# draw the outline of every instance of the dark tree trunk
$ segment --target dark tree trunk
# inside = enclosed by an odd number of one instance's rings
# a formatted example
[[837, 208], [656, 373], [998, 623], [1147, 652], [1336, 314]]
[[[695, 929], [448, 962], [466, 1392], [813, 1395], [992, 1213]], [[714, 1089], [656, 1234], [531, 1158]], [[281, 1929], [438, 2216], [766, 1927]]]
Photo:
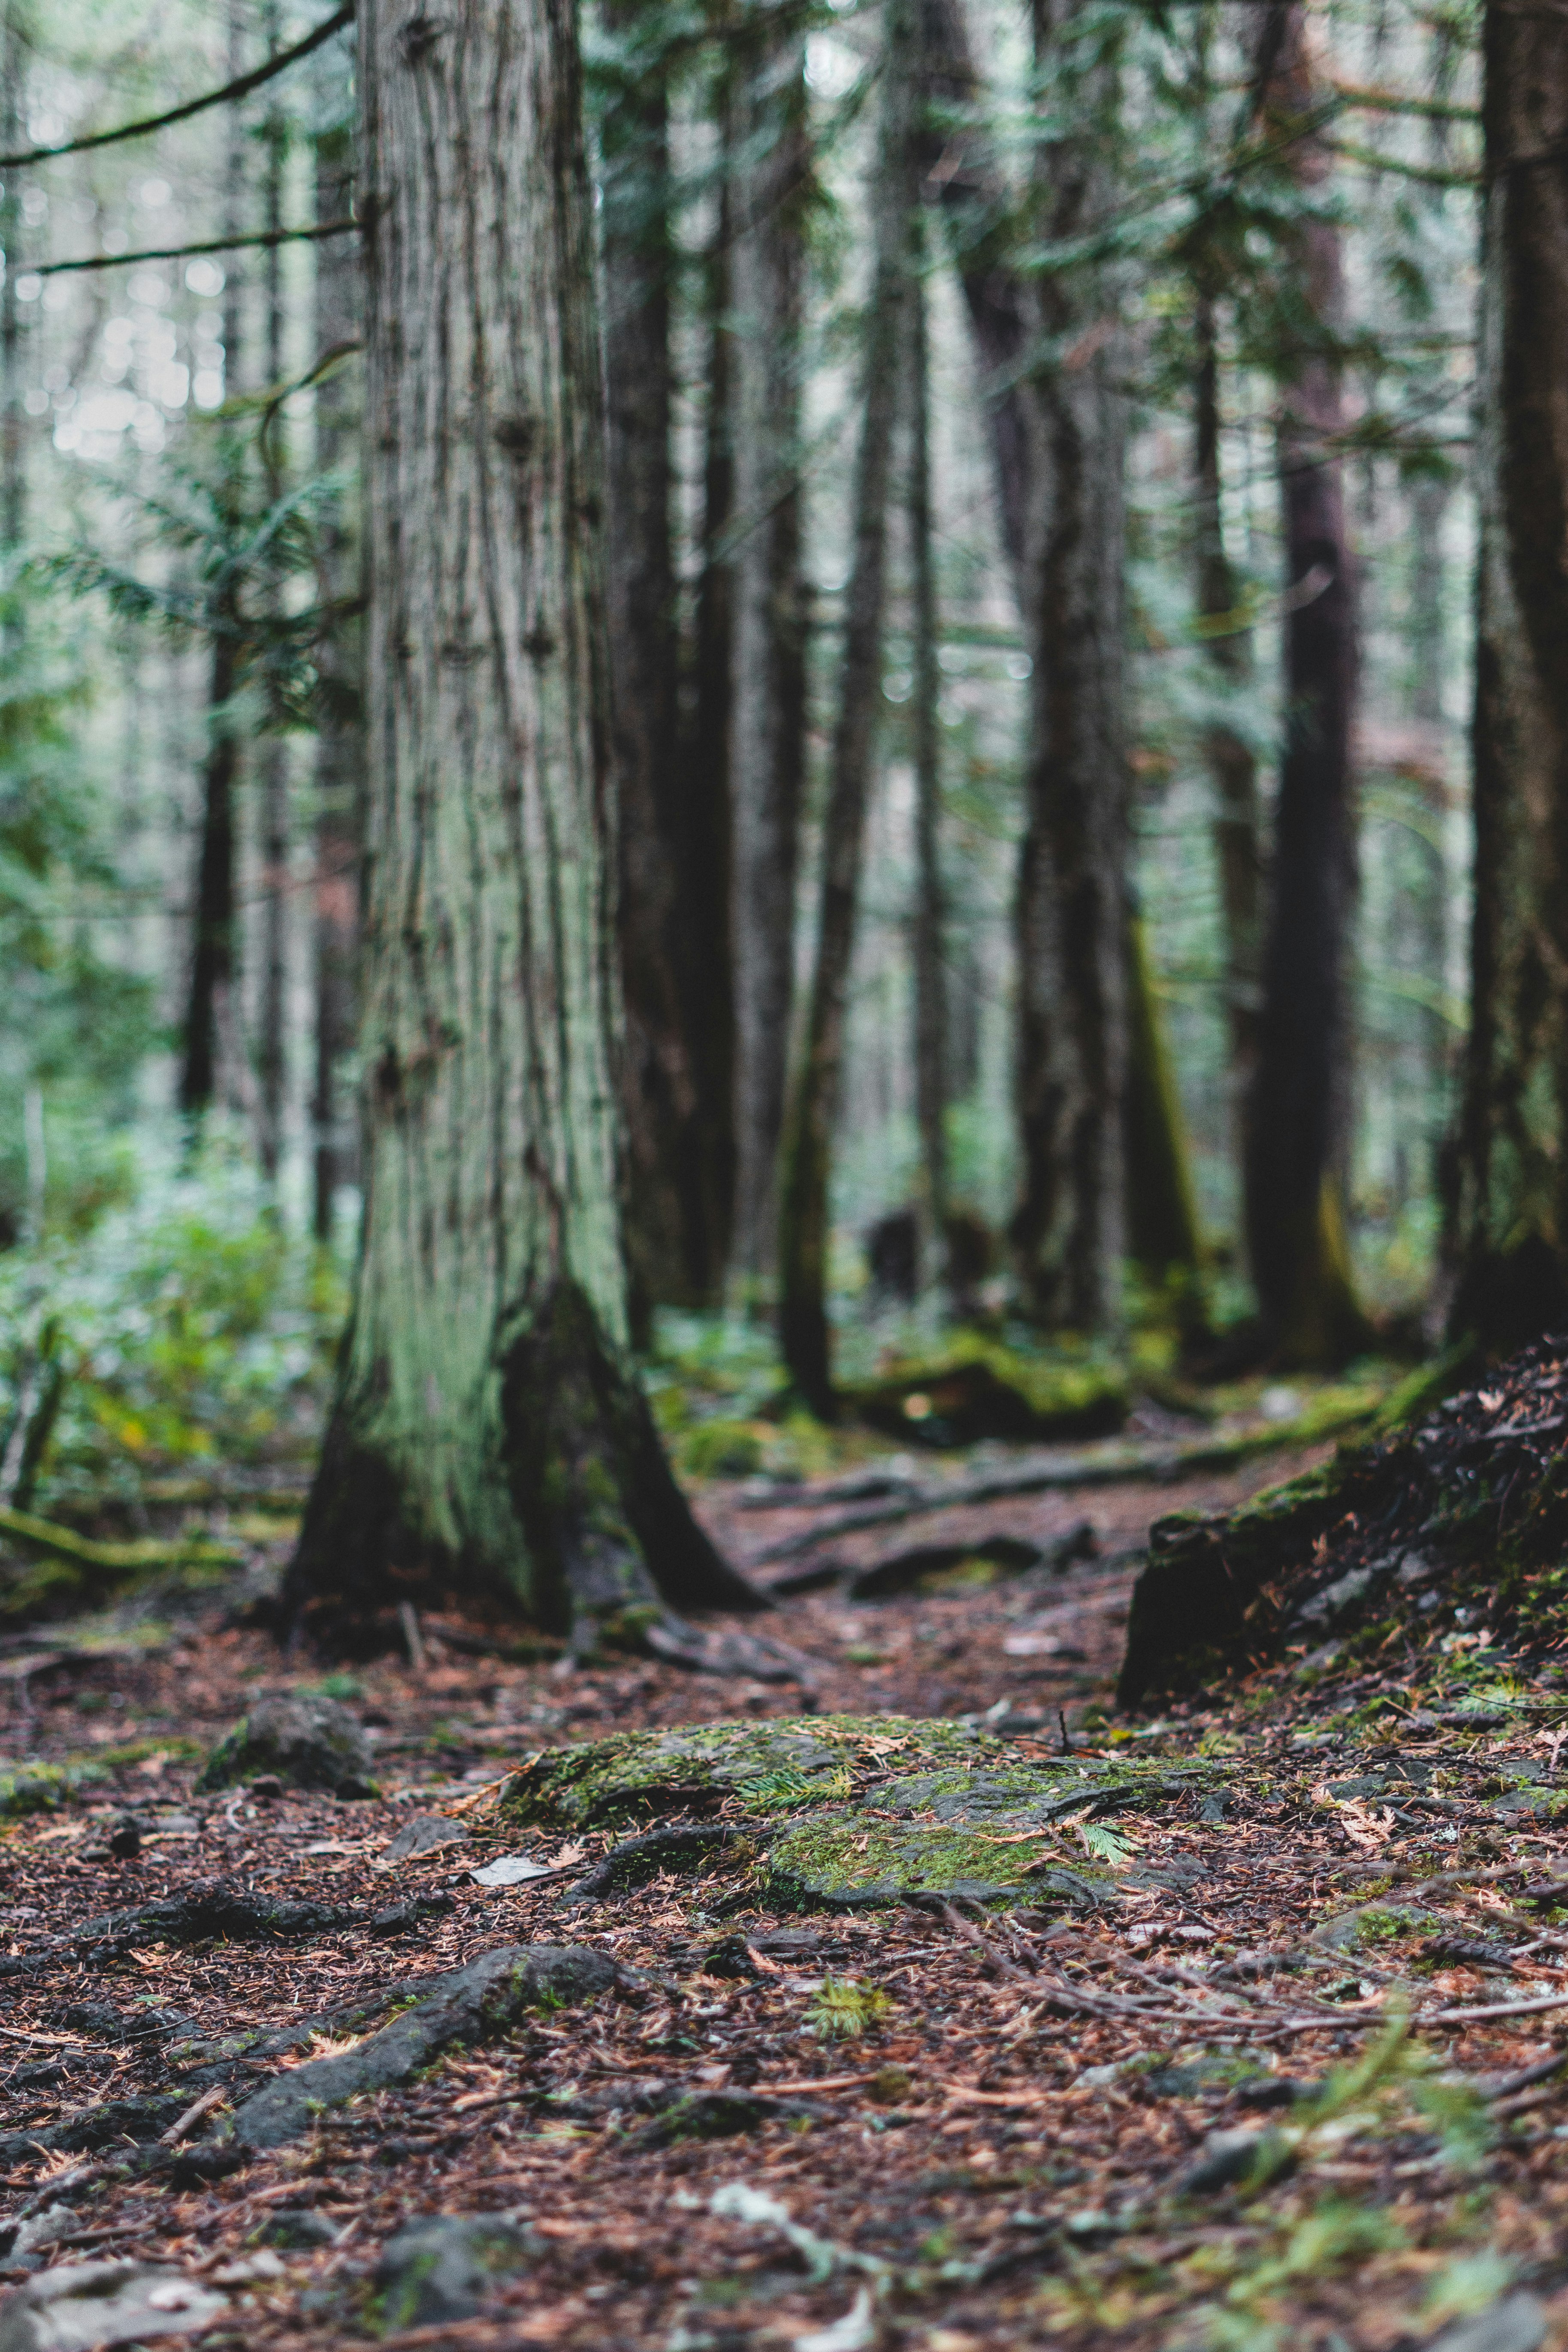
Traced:
[[741, 144], [749, 160], [737, 190], [731, 277], [735, 376], [735, 477], [734, 688], [731, 738], [736, 1181], [731, 1265], [741, 1295], [755, 1301], [772, 1287], [777, 1265], [778, 1171], [793, 1006], [795, 889], [806, 720], [805, 594], [801, 568], [801, 329], [805, 263], [804, 228], [809, 164], [802, 36], [797, 25], [767, 20], [748, 49], [738, 113]]
[[[203, 769], [201, 831], [192, 922], [193, 938], [179, 1098], [181, 1111], [195, 1121], [210, 1108], [219, 1090], [224, 1036], [230, 1031], [229, 1002], [236, 976], [235, 929], [236, 795], [239, 761], [232, 703], [237, 683], [236, 614], [232, 596], [219, 598], [209, 657], [208, 742]], [[237, 260], [230, 256], [226, 277], [223, 319], [226, 396], [235, 397], [241, 384], [242, 282]], [[242, 230], [245, 184], [244, 147], [236, 123], [232, 125], [226, 163], [224, 209], [226, 233], [237, 235]], [[239, 0], [229, 0], [227, 73], [232, 80], [243, 70], [244, 20]], [[237, 509], [240, 491], [234, 453], [221, 460], [226, 469], [219, 494]]]
[[1414, 484], [1410, 504], [1414, 575], [1410, 621], [1413, 677], [1410, 711], [1423, 740], [1417, 772], [1424, 800], [1422, 828], [1407, 835], [1408, 890], [1417, 972], [1426, 996], [1420, 1014], [1422, 1088], [1426, 1115], [1422, 1186], [1430, 1188], [1439, 1178], [1443, 1146], [1449, 1122], [1456, 1054], [1456, 1032], [1447, 1010], [1451, 887], [1445, 842], [1447, 794], [1444, 702], [1447, 673], [1447, 558], [1442, 534], [1452, 489], [1447, 479], [1426, 476]]
[[[908, 293], [910, 438], [907, 511], [913, 614], [911, 704], [914, 751], [917, 887], [913, 926], [914, 1019], [916, 1104], [921, 1149], [918, 1273], [921, 1286], [948, 1286], [946, 1229], [948, 1201], [946, 1118], [949, 1095], [945, 950], [946, 896], [942, 871], [937, 593], [932, 537], [928, 320], [924, 279], [918, 267]], [[923, 236], [916, 258], [923, 263]]]
[[[1124, 736], [1124, 398], [1119, 387], [1114, 294], [1095, 271], [1049, 273], [1039, 280], [1036, 330], [1052, 355], [1033, 379], [1027, 407], [1026, 624], [1033, 665], [1016, 921], [1019, 1013], [1016, 1088], [1024, 1187], [1012, 1231], [1025, 1297], [1041, 1322], [1094, 1333], [1119, 1326], [1124, 1234], [1123, 1112], [1127, 1062], [1125, 948], [1128, 778]], [[1109, 89], [1103, 68], [1061, 64], [1059, 96], [1079, 127], [1041, 148], [1037, 166], [1040, 221], [1047, 238], [1070, 238], [1100, 207], [1108, 182], [1104, 153]], [[1037, 57], [1044, 63], [1060, 33], [1081, 44], [1080, 0], [1035, 0]]]
[[1455, 1159], [1453, 1328], [1501, 1352], [1568, 1319], [1568, 579], [1563, 562], [1568, 522], [1568, 18], [1550, 11], [1523, 13], [1490, 0], [1484, 16], [1484, 215], [1479, 487], [1480, 517], [1474, 755], [1476, 837], [1471, 1024]]
[[781, 1175], [780, 1264], [782, 1350], [794, 1381], [813, 1410], [826, 1416], [833, 1409], [830, 1338], [826, 1307], [833, 1139], [841, 1090], [847, 1003], [881, 681], [889, 502], [904, 311], [909, 280], [910, 55], [910, 25], [900, 0], [890, 0], [886, 23], [883, 100], [876, 176], [874, 277], [864, 331], [859, 437], [853, 491], [854, 550], [846, 601], [838, 708], [824, 821], [818, 936], [803, 1049], [791, 1088]]
[[[1343, 321], [1340, 234], [1330, 223], [1310, 218], [1300, 229], [1300, 299], [1310, 325], [1281, 385], [1279, 443], [1286, 561], [1285, 679], [1286, 738], [1276, 819], [1257, 1066], [1247, 1122], [1247, 1225], [1251, 1268], [1265, 1324], [1281, 1363], [1332, 1366], [1365, 1344], [1366, 1328], [1354, 1297], [1345, 1219], [1344, 1181], [1351, 1107], [1347, 962], [1356, 879], [1352, 737], [1357, 667], [1355, 594], [1337, 442], [1344, 422], [1340, 368], [1329, 343]], [[1289, 0], [1265, 102], [1276, 123], [1297, 121], [1314, 103], [1302, 0]], [[1301, 184], [1315, 189], [1331, 171], [1331, 158], [1315, 139], [1290, 149]]]
[[[336, 1196], [357, 1171], [356, 1132], [343, 1082], [343, 1063], [353, 1043], [364, 755], [359, 534], [350, 501], [341, 498], [322, 521], [322, 585], [338, 612], [318, 656], [321, 708], [316, 736], [313, 919], [313, 1230], [319, 1241], [331, 1238]], [[318, 362], [327, 366], [315, 395], [316, 461], [320, 472], [334, 472], [346, 462], [358, 433], [358, 371], [342, 363], [361, 329], [361, 263], [354, 239], [324, 238], [315, 247], [315, 330]], [[315, 201], [317, 219], [342, 219], [353, 209], [353, 139], [346, 124], [320, 132], [315, 144]]]
[[[262, 911], [261, 989], [257, 1057], [258, 1155], [265, 1176], [275, 1182], [281, 1155], [287, 1081], [286, 1010], [289, 754], [274, 696], [268, 733], [258, 750], [258, 818]], [[285, 320], [280, 246], [267, 249], [264, 278], [266, 383], [275, 390], [283, 379]], [[273, 233], [282, 226], [282, 189], [288, 126], [275, 107], [265, 124], [264, 227]], [[265, 438], [266, 486], [269, 503], [276, 504], [284, 492], [283, 411], [272, 416]], [[280, 45], [278, 0], [268, 0], [262, 17], [268, 55]]]
[[748, 1604], [757, 1596], [719, 1559], [680, 1498], [631, 1368], [622, 1227], [612, 787], [603, 588], [603, 436], [575, 12], [557, 0], [456, 0], [440, 17], [409, 19], [380, 0], [361, 0], [362, 171], [381, 199], [366, 243], [366, 465], [368, 890], [363, 951], [366, 1203], [355, 1304], [327, 1436], [286, 1591], [291, 1613], [322, 1628], [431, 1587], [513, 1601], [586, 1647], [607, 1635], [681, 1643], [666, 1601]]
[[[0, 289], [0, 554], [11, 554], [21, 543], [26, 516], [26, 432], [22, 377], [21, 322], [16, 289], [21, 249], [21, 174], [7, 172], [0, 187], [0, 244], [7, 264]], [[22, 0], [7, 0], [0, 16], [0, 139], [8, 153], [22, 145], [25, 83]]]
[[[1208, 728], [1205, 744], [1215, 796], [1213, 835], [1224, 925], [1225, 998], [1229, 1049], [1228, 1079], [1236, 1165], [1246, 1166], [1245, 1118], [1258, 1059], [1261, 1001], [1263, 880], [1256, 757], [1247, 739], [1222, 721]], [[1245, 683], [1251, 672], [1251, 632], [1237, 617], [1241, 584], [1225, 550], [1222, 507], [1220, 361], [1213, 301], [1201, 291], [1194, 302], [1195, 340], [1194, 486], [1195, 509], [1197, 604], [1210, 659], [1222, 687], [1233, 690]]]
[[629, 1157], [627, 1241], [637, 1321], [656, 1300], [692, 1305], [708, 1297], [712, 1274], [711, 1207], [703, 1160], [699, 1081], [686, 1029], [682, 964], [691, 912], [681, 884], [686, 814], [678, 735], [679, 646], [671, 532], [670, 289], [673, 271], [668, 110], [663, 58], [637, 0], [613, 0], [605, 22], [617, 44], [602, 124], [605, 328], [610, 506], [608, 600], [620, 850], [619, 936], [626, 1010], [625, 1087]]

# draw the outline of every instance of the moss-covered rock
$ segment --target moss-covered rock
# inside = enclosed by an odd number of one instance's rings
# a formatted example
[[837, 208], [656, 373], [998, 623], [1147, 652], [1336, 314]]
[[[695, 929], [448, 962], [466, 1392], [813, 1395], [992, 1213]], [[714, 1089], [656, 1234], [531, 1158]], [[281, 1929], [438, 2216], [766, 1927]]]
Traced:
[[850, 1795], [858, 1783], [911, 1763], [929, 1768], [999, 1752], [999, 1745], [963, 1725], [905, 1718], [821, 1716], [796, 1721], [727, 1721], [667, 1730], [636, 1731], [534, 1755], [509, 1780], [500, 1803], [504, 1817], [518, 1823], [565, 1828], [596, 1827], [713, 1810], [732, 1795], [755, 1812], [771, 1816]]
[[362, 1727], [337, 1700], [319, 1693], [281, 1693], [263, 1696], [213, 1752], [195, 1785], [199, 1790], [216, 1790], [269, 1774], [299, 1788], [325, 1790], [345, 1798], [369, 1796], [374, 1790], [371, 1746]]

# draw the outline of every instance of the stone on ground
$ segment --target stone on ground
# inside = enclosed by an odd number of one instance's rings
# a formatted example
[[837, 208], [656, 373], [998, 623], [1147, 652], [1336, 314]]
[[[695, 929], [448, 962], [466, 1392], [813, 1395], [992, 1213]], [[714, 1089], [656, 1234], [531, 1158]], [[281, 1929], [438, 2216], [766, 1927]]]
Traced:
[[374, 1794], [374, 1761], [370, 1743], [362, 1727], [339, 1702], [320, 1694], [281, 1693], [263, 1696], [214, 1750], [196, 1783], [198, 1790], [216, 1790], [269, 1775], [300, 1789], [326, 1790], [345, 1799]]
[[497, 2283], [524, 2268], [539, 2250], [538, 2242], [524, 2226], [504, 2215], [439, 2214], [406, 2223], [384, 2247], [374, 2274], [380, 2326], [386, 2332], [462, 2321], [476, 2315], [493, 2295]]

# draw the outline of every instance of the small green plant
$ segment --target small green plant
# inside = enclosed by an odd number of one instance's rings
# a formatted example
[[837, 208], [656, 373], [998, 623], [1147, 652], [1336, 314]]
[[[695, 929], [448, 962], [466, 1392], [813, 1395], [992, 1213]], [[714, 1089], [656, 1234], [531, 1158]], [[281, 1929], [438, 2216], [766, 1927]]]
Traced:
[[1133, 1841], [1122, 1832], [1101, 1823], [1080, 1824], [1080, 1833], [1087, 1853], [1116, 1868], [1131, 1861], [1136, 1850]]
[[828, 1976], [814, 1997], [808, 2011], [808, 2025], [823, 2041], [847, 2041], [858, 2039], [883, 2020], [894, 2007], [891, 1995], [860, 1979], [838, 1979]]

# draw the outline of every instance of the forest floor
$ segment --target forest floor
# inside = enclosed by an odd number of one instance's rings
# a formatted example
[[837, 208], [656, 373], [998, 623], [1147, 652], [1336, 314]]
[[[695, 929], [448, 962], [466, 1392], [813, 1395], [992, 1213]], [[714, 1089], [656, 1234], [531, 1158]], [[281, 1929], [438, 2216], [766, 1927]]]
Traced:
[[[139, 2261], [180, 2275], [148, 2285], [141, 2336], [203, 2322], [207, 2345], [627, 2347], [627, 2352], [1110, 2345], [1371, 2352], [1562, 2352], [1568, 2340], [1568, 1825], [1552, 1821], [1568, 1701], [1498, 1677], [1458, 1643], [1448, 1691], [1409, 1688], [1397, 1671], [1316, 1695], [1282, 1670], [1212, 1707], [1120, 1723], [1110, 1701], [1137, 1555], [1151, 1518], [1184, 1506], [1218, 1508], [1321, 1457], [1298, 1452], [1183, 1483], [1070, 1488], [839, 1535], [828, 1549], [851, 1569], [915, 1543], [963, 1548], [1000, 1534], [1090, 1556], [1019, 1574], [961, 1565], [889, 1600], [848, 1602], [843, 1583], [787, 1596], [769, 1630], [807, 1657], [814, 1686], [708, 1678], [645, 1661], [577, 1671], [542, 1643], [531, 1659], [465, 1653], [474, 1628], [426, 1619], [423, 1664], [391, 1656], [336, 1675], [288, 1660], [215, 1589], [154, 1619], [110, 1618], [0, 1643], [5, 1757], [65, 1768], [51, 1790], [24, 1771], [0, 1782], [0, 2277], [32, 2294], [59, 2264]], [[889, 1907], [787, 1916], [762, 1908], [732, 1864], [565, 1909], [560, 1876], [487, 1888], [473, 1870], [517, 1852], [574, 1875], [612, 1841], [504, 1826], [497, 1783], [527, 1753], [630, 1727], [811, 1712], [983, 1718], [1028, 1755], [1204, 1757], [1219, 1780], [1109, 1840], [1113, 1887], [1090, 1908]], [[617, 1964], [605, 1998], [537, 2011], [243, 2162], [221, 2140], [225, 2113], [289, 2063], [350, 2050], [412, 1987], [504, 1944], [591, 1947]], [[372, 1728], [381, 1795], [347, 1803], [285, 1790], [193, 1794], [197, 1761], [263, 1689], [325, 1687]], [[514, 2217], [477, 2315], [424, 2317], [447, 2275], [429, 2250], [400, 2273], [384, 2250], [405, 2224], [434, 2214]], [[823, 1519], [714, 1483], [700, 1507], [734, 1557], [767, 1550]], [[254, 1934], [216, 1937], [195, 1907], [138, 1910], [215, 1880], [256, 1897]], [[456, 1843], [394, 1863], [386, 1847], [415, 1813], [450, 1814]]]

